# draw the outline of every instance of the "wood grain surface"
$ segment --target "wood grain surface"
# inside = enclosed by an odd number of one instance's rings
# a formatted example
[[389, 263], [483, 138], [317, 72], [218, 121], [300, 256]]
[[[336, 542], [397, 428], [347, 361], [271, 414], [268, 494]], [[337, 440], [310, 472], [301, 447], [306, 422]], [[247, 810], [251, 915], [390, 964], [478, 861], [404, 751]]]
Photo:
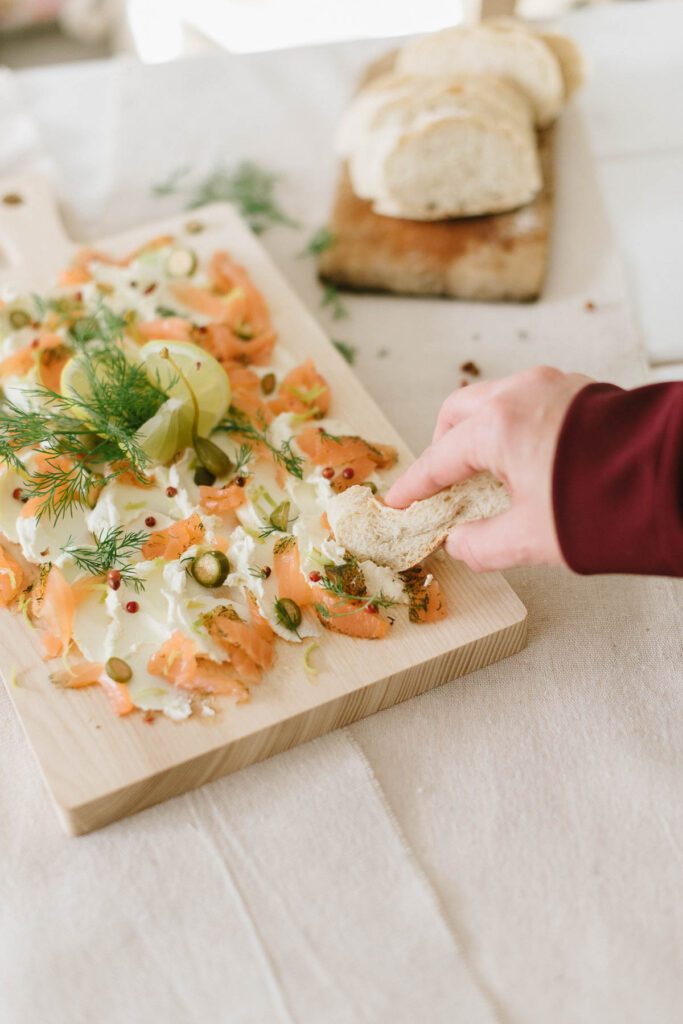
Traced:
[[[196, 717], [179, 724], [160, 717], [150, 726], [136, 713], [122, 720], [113, 716], [100, 689], [67, 692], [52, 685], [29, 626], [8, 611], [0, 613], [0, 670], [67, 833], [82, 834], [397, 703], [520, 650], [526, 642], [526, 610], [500, 574], [473, 575], [464, 566], [436, 558], [435, 567], [449, 602], [449, 616], [444, 622], [416, 627], [401, 616], [385, 640], [372, 642], [325, 633], [313, 658], [320, 673], [312, 678], [304, 670], [302, 646], [279, 643], [275, 666], [254, 691], [250, 704], [238, 706], [225, 698], [212, 718]], [[202, 257], [226, 247], [247, 267], [268, 300], [282, 344], [299, 360], [311, 355], [333, 386], [333, 415], [347, 421], [368, 438], [397, 445], [400, 455], [398, 473], [411, 459], [410, 453], [242, 221], [229, 206], [215, 205], [199, 212], [205, 230], [190, 241]], [[72, 244], [65, 238], [43, 182], [27, 180], [0, 183], [0, 244], [9, 261], [0, 271], [0, 282], [19, 280], [39, 288], [62, 263]], [[180, 216], [96, 244], [121, 255], [155, 234], [168, 233], [184, 236], [186, 218]], [[2, 195], [17, 192], [25, 199], [22, 205], [2, 205]], [[40, 252], [39, 274], [32, 273], [35, 252]]]

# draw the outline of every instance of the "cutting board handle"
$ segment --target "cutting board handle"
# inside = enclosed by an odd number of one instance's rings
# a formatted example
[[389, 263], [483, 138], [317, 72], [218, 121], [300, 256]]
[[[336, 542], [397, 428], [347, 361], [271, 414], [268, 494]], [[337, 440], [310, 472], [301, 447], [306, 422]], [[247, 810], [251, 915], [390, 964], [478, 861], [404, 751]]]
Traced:
[[43, 279], [51, 278], [68, 259], [74, 248], [64, 229], [50, 182], [45, 177], [22, 175], [0, 179], [0, 249], [4, 260], [11, 269], [13, 277], [39, 282]]

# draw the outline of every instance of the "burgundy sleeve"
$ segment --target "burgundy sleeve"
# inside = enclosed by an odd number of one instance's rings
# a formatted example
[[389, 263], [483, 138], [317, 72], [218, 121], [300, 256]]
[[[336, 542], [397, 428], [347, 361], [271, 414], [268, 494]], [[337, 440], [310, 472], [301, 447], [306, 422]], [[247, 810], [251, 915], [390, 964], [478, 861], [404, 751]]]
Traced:
[[580, 391], [572, 402], [562, 427], [555, 456], [553, 476], [553, 505], [559, 543], [567, 564], [578, 573], [624, 573], [683, 576], [683, 382], [645, 386], [628, 392], [609, 384], [591, 384]]

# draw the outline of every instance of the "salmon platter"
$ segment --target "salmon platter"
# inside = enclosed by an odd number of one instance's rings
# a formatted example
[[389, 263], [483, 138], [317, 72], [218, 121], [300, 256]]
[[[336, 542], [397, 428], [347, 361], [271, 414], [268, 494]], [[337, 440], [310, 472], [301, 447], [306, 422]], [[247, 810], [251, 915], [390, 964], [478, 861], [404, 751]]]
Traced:
[[[0, 238], [13, 258], [0, 277], [0, 632], [2, 672], [67, 831], [84, 832], [390, 705], [519, 649], [525, 640], [525, 610], [499, 575], [478, 578], [439, 555], [403, 573], [352, 556], [336, 541], [326, 515], [332, 496], [359, 483], [380, 497], [411, 456], [231, 207], [217, 206], [84, 249], [66, 239], [43, 183], [31, 181], [4, 190]], [[52, 245], [36, 280], [29, 278], [36, 214], [42, 207]]]

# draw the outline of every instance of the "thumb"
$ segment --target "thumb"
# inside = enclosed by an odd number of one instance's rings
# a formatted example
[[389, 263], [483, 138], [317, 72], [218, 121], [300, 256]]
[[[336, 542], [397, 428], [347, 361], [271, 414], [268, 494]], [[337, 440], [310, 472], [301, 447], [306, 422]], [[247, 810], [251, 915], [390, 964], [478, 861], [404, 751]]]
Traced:
[[472, 570], [476, 572], [499, 570], [517, 566], [533, 564], [539, 560], [535, 555], [528, 515], [517, 507], [489, 519], [478, 520], [455, 527], [446, 540], [445, 548], [451, 557], [462, 561]]

